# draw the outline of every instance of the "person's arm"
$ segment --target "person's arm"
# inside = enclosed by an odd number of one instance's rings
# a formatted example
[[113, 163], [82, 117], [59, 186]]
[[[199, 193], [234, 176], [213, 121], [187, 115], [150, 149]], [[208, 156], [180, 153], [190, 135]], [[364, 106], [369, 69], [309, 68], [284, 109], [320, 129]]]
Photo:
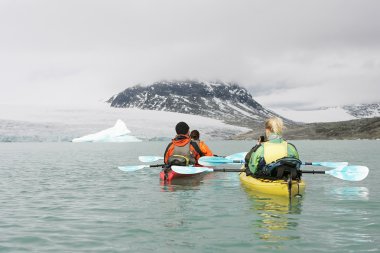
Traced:
[[172, 144], [173, 143], [169, 143], [164, 153], [164, 163], [167, 164], [168, 164], [168, 159], [174, 148]]
[[205, 156], [213, 156], [213, 153], [206, 144], [202, 141], [200, 143], [200, 148], [202, 152], [204, 155]]
[[289, 143], [288, 144], [288, 156], [291, 157], [299, 159], [299, 154], [296, 148], [293, 144]]
[[263, 151], [264, 151], [262, 146], [260, 145], [261, 146], [257, 147], [256, 151], [252, 153], [251, 157], [248, 164], [249, 169], [253, 175], [256, 171], [261, 158], [263, 157]]

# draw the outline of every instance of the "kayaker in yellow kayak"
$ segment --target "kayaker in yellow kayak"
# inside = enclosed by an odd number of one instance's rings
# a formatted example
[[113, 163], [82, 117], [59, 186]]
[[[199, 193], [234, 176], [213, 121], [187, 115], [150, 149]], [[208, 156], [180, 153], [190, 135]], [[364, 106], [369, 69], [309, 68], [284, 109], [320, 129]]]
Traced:
[[[257, 145], [250, 150], [245, 158], [245, 162], [246, 174], [256, 178], [277, 179], [282, 179], [286, 173], [291, 173], [293, 178], [297, 178], [297, 171], [301, 165], [296, 162], [294, 165], [294, 169], [287, 169], [280, 163], [274, 163], [282, 158], [294, 158], [299, 159], [299, 155], [297, 149], [293, 144], [289, 143], [282, 138], [283, 126], [283, 121], [277, 117], [272, 117], [265, 121], [265, 127], [266, 141], [264, 142], [259, 141]], [[292, 167], [292, 161], [284, 166]], [[272, 165], [274, 166], [267, 166]]]

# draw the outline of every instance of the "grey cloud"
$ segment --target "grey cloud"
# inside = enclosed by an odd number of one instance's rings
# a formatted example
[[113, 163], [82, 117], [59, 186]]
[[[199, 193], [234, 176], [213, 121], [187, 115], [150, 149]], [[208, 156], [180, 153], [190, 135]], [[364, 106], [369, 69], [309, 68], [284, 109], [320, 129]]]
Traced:
[[[18, 99], [32, 103], [41, 99], [41, 95], [32, 93], [34, 89], [49, 86], [43, 93], [42, 102], [51, 103], [60, 102], [60, 97], [52, 93], [56, 87], [63, 96], [71, 96], [70, 102], [84, 102], [83, 94], [86, 90], [86, 101], [96, 101], [137, 83], [148, 83], [164, 79], [199, 79], [233, 81], [241, 83], [256, 96], [264, 98], [265, 104], [301, 107], [313, 104], [349, 103], [353, 100], [380, 99], [376, 93], [380, 77], [380, 2], [376, 0], [350, 1], [344, 0], [320, 1], [307, 1], [295, 0], [279, 1], [269, 0], [265, 1], [243, 0], [232, 1], [216, 0], [197, 0], [191, 1], [169, 0], [151, 1], [147, 0], [125, 1], [76, 0], [60, 1], [36, 0], [32, 1], [4, 0], [0, 2], [0, 68], [4, 72], [0, 76], [0, 88], [8, 90], [0, 98], [4, 102], [14, 102]], [[347, 88], [344, 96], [338, 91], [344, 86], [367, 87], [358, 94], [354, 88]], [[335, 96], [323, 96], [328, 90], [339, 93]], [[288, 94], [283, 99], [278, 93]], [[298, 101], [300, 96], [304, 96], [303, 101]], [[66, 103], [68, 99], [62, 99], [61, 103]], [[23, 94], [19, 90], [31, 92]]]

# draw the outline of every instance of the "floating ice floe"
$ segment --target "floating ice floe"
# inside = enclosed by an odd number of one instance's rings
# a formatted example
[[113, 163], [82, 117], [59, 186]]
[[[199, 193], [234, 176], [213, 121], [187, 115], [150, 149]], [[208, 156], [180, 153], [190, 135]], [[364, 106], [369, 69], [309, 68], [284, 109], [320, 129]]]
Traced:
[[131, 133], [132, 132], [128, 129], [123, 121], [119, 119], [113, 127], [106, 129], [96, 133], [83, 136], [79, 138], [75, 138], [71, 141], [74, 142], [141, 142], [141, 140], [133, 136], [127, 134]]

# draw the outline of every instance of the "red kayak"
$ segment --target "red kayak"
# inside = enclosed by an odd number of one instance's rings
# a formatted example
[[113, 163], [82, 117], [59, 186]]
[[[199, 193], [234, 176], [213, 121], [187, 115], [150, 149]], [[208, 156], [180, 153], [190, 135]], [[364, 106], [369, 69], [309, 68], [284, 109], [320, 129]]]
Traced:
[[[202, 174], [203, 172], [195, 174], [180, 174], [173, 171], [169, 168], [165, 169], [163, 169], [160, 173], [160, 179], [164, 181], [170, 181], [174, 179], [180, 178], [184, 178], [196, 176]], [[197, 167], [201, 167], [201, 165], [194, 165]]]
[[171, 181], [172, 179], [179, 178], [187, 175], [179, 174], [175, 172], [170, 169], [168, 170], [162, 170], [160, 173], [160, 179], [164, 181]]

